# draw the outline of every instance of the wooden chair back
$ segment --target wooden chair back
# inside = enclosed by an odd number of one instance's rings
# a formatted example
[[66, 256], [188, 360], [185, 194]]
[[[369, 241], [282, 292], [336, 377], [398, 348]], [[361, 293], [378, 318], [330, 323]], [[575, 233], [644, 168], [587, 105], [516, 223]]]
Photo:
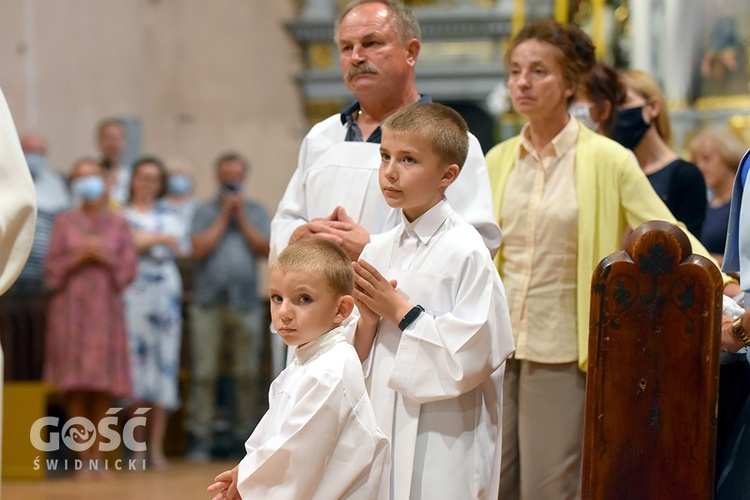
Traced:
[[678, 227], [663, 221], [652, 221], [639, 226], [629, 238], [626, 251], [617, 252], [602, 260], [594, 273], [592, 282], [589, 353], [587, 376], [582, 479], [582, 499], [628, 499], [713, 498], [719, 363], [722, 280], [717, 266], [705, 257], [692, 254], [690, 241]]

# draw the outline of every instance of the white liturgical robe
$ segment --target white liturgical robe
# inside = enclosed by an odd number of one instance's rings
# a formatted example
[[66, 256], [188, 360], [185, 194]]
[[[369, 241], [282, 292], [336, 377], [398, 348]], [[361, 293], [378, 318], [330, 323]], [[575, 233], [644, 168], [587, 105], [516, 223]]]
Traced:
[[[504, 288], [488, 251], [475, 229], [464, 221], [444, 200], [412, 223], [406, 221], [386, 234], [374, 236], [360, 257], [374, 265], [385, 278], [398, 280], [397, 289], [412, 305], [421, 305], [425, 311], [402, 332], [390, 321], [382, 319], [369, 357], [364, 363], [367, 386], [379, 425], [391, 442], [392, 461], [389, 491], [380, 498], [403, 499], [497, 499], [501, 450], [502, 383], [505, 360], [514, 349]], [[356, 325], [354, 320], [347, 327], [347, 336], [352, 335]]]
[[0, 294], [4, 293], [13, 283], [20, 273], [28, 257], [32, 245], [36, 216], [36, 196], [33, 181], [25, 160], [11, 114], [1, 90], [0, 91]]
[[[378, 176], [380, 164], [379, 144], [364, 142], [345, 142], [346, 126], [342, 124], [340, 115], [334, 115], [314, 126], [304, 139], [299, 154], [298, 165], [279, 204], [271, 224], [270, 261], [286, 247], [294, 230], [313, 219], [329, 216], [337, 206], [343, 206], [348, 215], [372, 235], [382, 233], [398, 225], [400, 221], [398, 211], [388, 206], [380, 190]], [[470, 145], [467, 159], [459, 177], [446, 191], [446, 196], [454, 209], [481, 233], [485, 245], [494, 255], [500, 246], [501, 232], [495, 220], [486, 164], [478, 139], [470, 134]]]
[[[0, 294], [4, 293], [13, 283], [19, 275], [29, 255], [33, 241], [36, 218], [36, 195], [32, 178], [24, 157], [12, 117], [4, 96], [0, 89]], [[3, 385], [4, 366], [2, 349], [0, 347], [0, 386]], [[0, 431], [2, 428], [2, 394], [0, 394]]]
[[388, 441], [377, 426], [373, 410], [365, 389], [361, 363], [352, 345], [348, 344], [340, 327], [296, 349], [293, 360], [272, 384], [269, 395], [270, 408], [246, 443], [247, 456], [239, 464], [238, 489], [243, 499], [376, 499], [390, 459]]

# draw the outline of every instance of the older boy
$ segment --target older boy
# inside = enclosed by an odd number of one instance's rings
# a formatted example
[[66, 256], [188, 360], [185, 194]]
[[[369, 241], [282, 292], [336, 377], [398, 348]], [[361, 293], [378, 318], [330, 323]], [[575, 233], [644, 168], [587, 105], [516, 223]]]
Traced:
[[214, 498], [317, 498], [376, 498], [389, 457], [387, 440], [376, 424], [374, 413], [365, 389], [361, 365], [354, 349], [346, 340], [340, 325], [352, 312], [354, 302], [352, 297], [353, 279], [351, 264], [345, 252], [332, 242], [317, 238], [302, 241], [286, 248], [271, 265], [269, 287], [272, 321], [277, 331], [287, 345], [296, 346], [293, 361], [272, 384], [269, 397], [270, 408], [246, 443], [247, 454], [238, 466], [217, 476], [207, 491], [218, 492]]
[[468, 133], [465, 121], [452, 109], [436, 104], [414, 104], [389, 117], [383, 124], [379, 183], [388, 205], [401, 211], [401, 224], [389, 232], [373, 236], [355, 265], [355, 299], [360, 315], [354, 329], [354, 345], [365, 364], [366, 380], [379, 425], [392, 442], [392, 464], [388, 490], [380, 492], [383, 498], [497, 498], [500, 451], [501, 392], [504, 360], [514, 350], [504, 289], [488, 251], [477, 231], [452, 210], [444, 197], [445, 189], [455, 181], [468, 152]]

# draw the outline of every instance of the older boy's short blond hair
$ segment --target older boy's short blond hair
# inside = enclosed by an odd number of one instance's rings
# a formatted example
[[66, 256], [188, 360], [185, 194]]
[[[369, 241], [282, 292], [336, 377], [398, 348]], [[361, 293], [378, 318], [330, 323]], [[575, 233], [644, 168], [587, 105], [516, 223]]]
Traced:
[[469, 146], [468, 127], [464, 119], [452, 108], [436, 103], [415, 103], [400, 110], [389, 117], [383, 124], [381, 128], [397, 134], [411, 134], [429, 142], [437, 155], [448, 164], [456, 164], [460, 169], [465, 163], [468, 153]]
[[270, 269], [278, 269], [283, 272], [298, 271], [309, 271], [319, 275], [323, 283], [337, 296], [349, 295], [353, 294], [354, 278], [350, 260], [346, 252], [333, 242], [320, 238], [309, 238], [292, 244], [283, 250], [271, 264]]

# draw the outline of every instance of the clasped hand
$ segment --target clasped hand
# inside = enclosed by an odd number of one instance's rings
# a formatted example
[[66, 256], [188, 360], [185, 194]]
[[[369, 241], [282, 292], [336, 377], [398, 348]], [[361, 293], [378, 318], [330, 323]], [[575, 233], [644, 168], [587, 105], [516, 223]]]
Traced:
[[100, 237], [95, 235], [92, 235], [87, 237], [83, 245], [80, 247], [78, 255], [78, 262], [82, 264], [108, 264], [108, 259], [106, 254], [106, 250]]
[[289, 243], [312, 237], [319, 237], [327, 239], [342, 247], [353, 261], [357, 260], [363, 249], [370, 240], [370, 235], [364, 228], [348, 215], [343, 207], [337, 206], [329, 216], [321, 218], [317, 218], [298, 228], [293, 232]]
[[353, 296], [362, 320], [370, 324], [375, 323], [382, 317], [397, 324], [413, 306], [396, 290], [397, 280], [387, 280], [374, 266], [362, 259], [352, 264], [354, 272], [355, 285]]
[[221, 196], [221, 202], [222, 214], [229, 219], [234, 219], [239, 220], [245, 216], [244, 207], [244, 201], [242, 195], [239, 193], [226, 193]]

